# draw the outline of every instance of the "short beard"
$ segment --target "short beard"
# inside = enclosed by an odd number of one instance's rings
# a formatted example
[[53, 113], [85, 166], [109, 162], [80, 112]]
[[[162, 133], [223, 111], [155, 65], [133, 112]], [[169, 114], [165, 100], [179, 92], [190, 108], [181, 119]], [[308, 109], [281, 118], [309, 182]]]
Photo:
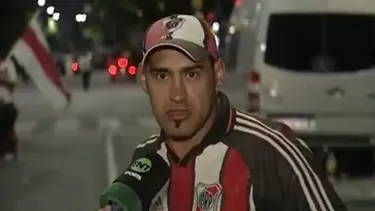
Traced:
[[[176, 142], [182, 142], [190, 140], [193, 137], [202, 129], [208, 120], [212, 113], [213, 112], [215, 111], [215, 107], [217, 107], [218, 103], [216, 96], [218, 96], [217, 95], [215, 91], [215, 97], [213, 102], [210, 107], [208, 114], [206, 115], [204, 120], [198, 128], [198, 129], [191, 134], [189, 135], [183, 136], [179, 136], [167, 135], [168, 139], [172, 140]], [[175, 128], [179, 128], [182, 122], [180, 121], [175, 121]], [[215, 116], [214, 118], [216, 118]]]
[[[168, 135], [168, 139], [178, 142], [183, 142], [188, 140], [196, 134], [196, 132], [192, 134], [187, 136], [178, 136]], [[179, 128], [181, 125], [181, 121], [177, 120], [179, 121], [175, 121], [175, 128]]]
[[176, 121], [175, 122], [175, 128], [179, 128], [181, 124], [181, 122], [182, 121], [178, 120]]

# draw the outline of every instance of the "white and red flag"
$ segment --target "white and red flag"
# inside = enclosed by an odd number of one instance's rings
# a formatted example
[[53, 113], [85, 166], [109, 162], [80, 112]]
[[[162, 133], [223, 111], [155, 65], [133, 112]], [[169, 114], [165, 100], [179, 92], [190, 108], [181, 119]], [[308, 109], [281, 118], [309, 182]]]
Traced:
[[48, 101], [52, 103], [54, 108], [58, 110], [66, 108], [70, 103], [71, 96], [69, 91], [64, 86], [60, 73], [57, 68], [56, 64], [38, 19], [39, 15], [39, 12], [36, 13], [23, 33], [13, 46], [8, 56], [14, 56], [19, 64], [23, 66], [26, 72], [37, 87], [37, 88]]

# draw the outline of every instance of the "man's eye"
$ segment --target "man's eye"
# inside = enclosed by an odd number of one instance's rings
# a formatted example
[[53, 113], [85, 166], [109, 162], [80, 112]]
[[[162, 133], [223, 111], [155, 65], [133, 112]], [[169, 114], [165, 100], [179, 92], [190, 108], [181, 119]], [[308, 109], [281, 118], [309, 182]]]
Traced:
[[194, 78], [198, 76], [199, 75], [195, 72], [188, 72], [187, 75], [188, 78]]
[[165, 73], [158, 73], [157, 75], [156, 73], [156, 78], [160, 79], [164, 79], [162, 80], [167, 79], [168, 75]]

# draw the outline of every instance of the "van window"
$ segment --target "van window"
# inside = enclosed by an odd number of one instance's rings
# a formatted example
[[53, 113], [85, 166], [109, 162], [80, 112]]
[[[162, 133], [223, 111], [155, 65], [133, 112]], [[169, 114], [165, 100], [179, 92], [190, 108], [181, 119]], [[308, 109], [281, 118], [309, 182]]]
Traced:
[[265, 63], [269, 65], [274, 66], [293, 71], [320, 72], [333, 72], [356, 71], [369, 68], [375, 66], [375, 16], [365, 15], [339, 14], [276, 14], [270, 16], [266, 41]]

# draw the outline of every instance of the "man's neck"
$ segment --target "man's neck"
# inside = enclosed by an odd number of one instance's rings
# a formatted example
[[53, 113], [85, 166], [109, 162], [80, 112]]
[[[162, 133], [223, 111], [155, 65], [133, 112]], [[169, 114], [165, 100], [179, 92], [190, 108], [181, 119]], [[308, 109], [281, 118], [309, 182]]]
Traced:
[[211, 128], [213, 126], [216, 116], [216, 114], [217, 106], [215, 105], [213, 110], [207, 120], [203, 126], [194, 136], [187, 140], [180, 142], [181, 141], [167, 140], [166, 142], [171, 150], [181, 159], [185, 157], [188, 152], [194, 147], [200, 144], [203, 140], [205, 136]]

